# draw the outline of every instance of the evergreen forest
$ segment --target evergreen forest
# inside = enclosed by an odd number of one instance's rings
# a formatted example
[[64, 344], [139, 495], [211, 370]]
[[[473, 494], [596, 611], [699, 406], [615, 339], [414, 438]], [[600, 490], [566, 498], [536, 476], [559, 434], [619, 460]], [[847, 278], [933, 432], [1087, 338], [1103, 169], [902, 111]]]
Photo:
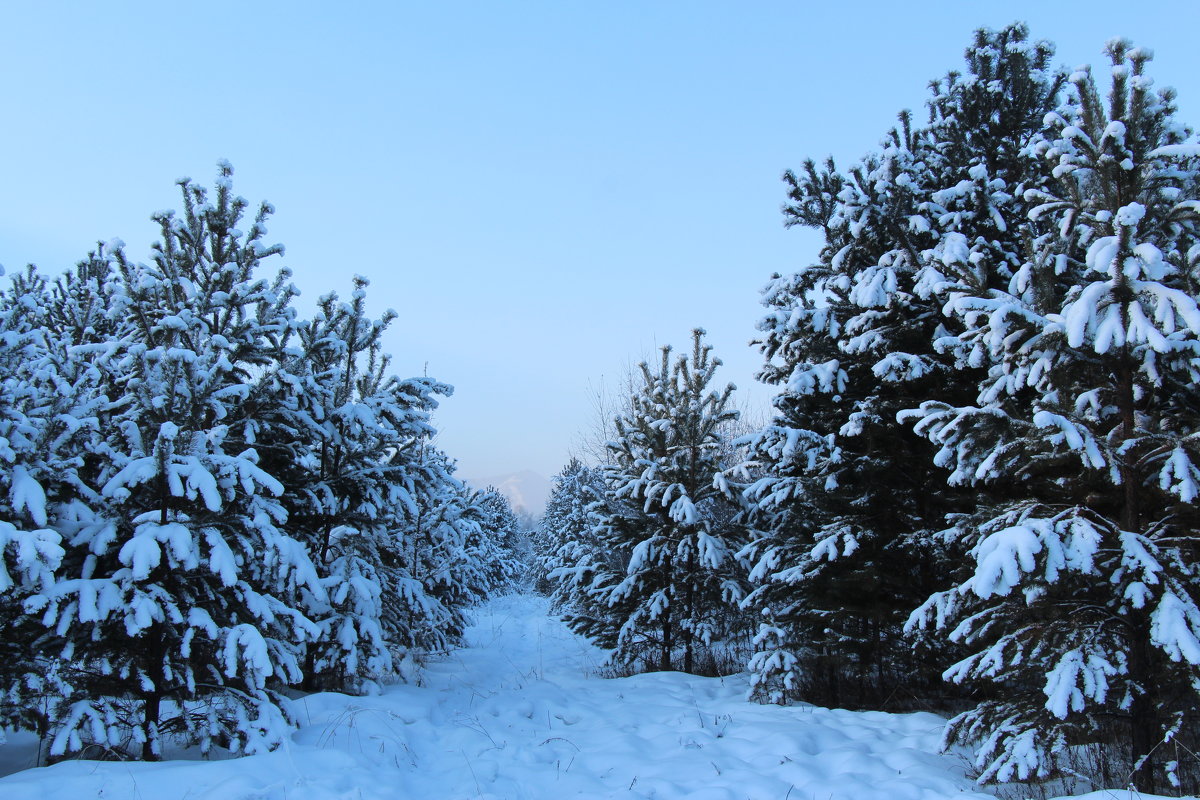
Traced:
[[876, 148], [848, 166], [811, 157], [783, 174], [783, 224], [817, 231], [823, 243], [794, 274], [766, 276], [754, 341], [772, 408], [761, 424], [745, 421], [704, 330], [634, 369], [604, 428], [602, 451], [576, 457], [557, 474], [545, 514], [526, 525], [499, 490], [469, 488], [437, 441], [436, 409], [453, 388], [431, 377], [397, 377], [382, 339], [396, 314], [367, 314], [368, 279], [323, 296], [305, 319], [279, 245], [267, 243], [271, 205], [252, 206], [233, 191], [233, 167], [221, 161], [212, 187], [181, 179], [178, 210], [154, 215], [157, 238], [145, 259], [108, 240], [62, 274], [17, 270], [0, 293], [0, 653], [0, 729], [37, 732], [46, 759], [162, 760], [178, 749], [253, 755], [280, 747], [297, 723], [294, 699], [322, 691], [367, 696], [394, 682], [419, 683], [426, 663], [461, 646], [473, 605], [510, 590], [542, 593], [572, 629], [610, 652], [606, 673], [748, 674], [754, 702], [896, 712], [933, 711], [946, 717], [943, 747], [968, 749], [979, 783], [1037, 785], [1088, 771], [1096, 783], [1174, 796], [1200, 792], [1200, 192], [1200, 138], [1175, 115], [1175, 93], [1154, 86], [1152, 52], [1120, 38], [1108, 42], [1102, 68], [1061, 69], [1052, 46], [1020, 24], [976, 33], [963, 62], [932, 82], [922, 112], [901, 111]]

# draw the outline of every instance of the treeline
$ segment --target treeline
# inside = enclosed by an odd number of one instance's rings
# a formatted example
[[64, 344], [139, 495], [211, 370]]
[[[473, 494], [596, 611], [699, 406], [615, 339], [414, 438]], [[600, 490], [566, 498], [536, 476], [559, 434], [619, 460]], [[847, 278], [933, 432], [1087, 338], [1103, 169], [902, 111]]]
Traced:
[[159, 759], [170, 743], [254, 753], [277, 745], [289, 731], [288, 690], [371, 691], [378, 680], [412, 675], [422, 657], [456, 644], [470, 605], [515, 578], [513, 515], [505, 500], [494, 492], [474, 493], [455, 478], [453, 462], [434, 445], [430, 415], [451, 387], [429, 378], [399, 379], [392, 374], [381, 340], [394, 312], [372, 320], [365, 310], [366, 279], [356, 278], [348, 301], [326, 294], [311, 320], [298, 317], [288, 270], [263, 278], [263, 262], [282, 254], [281, 246], [265, 244], [268, 204], [248, 218], [246, 201], [233, 194], [229, 164], [222, 164], [214, 191], [181, 180], [183, 211], [156, 214], [159, 236], [147, 263], [134, 262], [115, 241], [53, 280], [30, 266], [0, 296], [0, 622], [0, 726], [38, 731], [47, 755]]
[[766, 285], [758, 345], [766, 359], [759, 378], [777, 389], [771, 422], [746, 436], [729, 437], [730, 390], [709, 387], [715, 362], [698, 334], [692, 355], [644, 367], [616, 424], [606, 465], [571, 464], [559, 476], [539, 536], [541, 579], [577, 629], [614, 648], [616, 660], [637, 669], [706, 669], [739, 637], [754, 637], [746, 661], [756, 699], [771, 702], [805, 701], [862, 708], [958, 708], [946, 731], [946, 744], [972, 744], [983, 782], [1046, 780], [1077, 772], [1083, 751], [1102, 754], [1082, 774], [1099, 788], [1131, 784], [1141, 791], [1196, 791], [1200, 767], [1195, 751], [1200, 708], [1200, 567], [1197, 563], [1200, 476], [1200, 143], [1176, 118], [1172, 90], [1155, 90], [1146, 69], [1152, 53], [1118, 38], [1106, 46], [1112, 70], [1099, 82], [1087, 67], [1069, 72], [1053, 67], [1053, 47], [1015, 26], [977, 33], [962, 69], [932, 83], [926, 124], [903, 112], [878, 149], [843, 171], [830, 160], [787, 172], [786, 222], [821, 231], [825, 243], [815, 264]]

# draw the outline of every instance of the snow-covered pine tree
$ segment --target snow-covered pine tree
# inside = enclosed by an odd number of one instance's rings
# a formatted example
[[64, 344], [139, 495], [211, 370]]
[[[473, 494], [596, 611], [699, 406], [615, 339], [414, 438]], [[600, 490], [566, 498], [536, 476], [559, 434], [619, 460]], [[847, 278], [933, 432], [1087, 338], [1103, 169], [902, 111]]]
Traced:
[[13, 277], [11, 287], [0, 295], [0, 623], [6, 632], [0, 644], [0, 743], [4, 727], [24, 727], [44, 732], [62, 697], [71, 691], [62, 682], [57, 666], [36, 647], [38, 628], [24, 613], [24, 603], [54, 588], [63, 554], [62, 536], [55, 526], [56, 506], [71, 496], [70, 483], [79, 465], [72, 455], [82, 448], [77, 441], [96, 429], [76, 411], [67, 425], [58, 418], [62, 412], [70, 413], [80, 396], [76, 389], [58, 375], [47, 333], [36, 321], [48, 298], [45, 280], [32, 268]]
[[552, 491], [536, 535], [537, 569], [535, 573], [535, 588], [550, 595], [553, 607], [574, 630], [606, 648], [615, 648], [621, 626], [608, 602], [609, 593], [626, 573], [628, 554], [610, 547], [603, 536], [603, 520], [612, 517], [620, 507], [629, 515], [635, 510], [628, 501], [617, 501], [606, 493], [603, 469], [587, 465], [573, 458], [554, 479]]
[[692, 352], [671, 362], [671, 347], [664, 347], [658, 369], [641, 364], [642, 385], [630, 399], [627, 410], [615, 420], [617, 439], [608, 445], [612, 462], [605, 467], [607, 490], [612, 499], [597, 522], [605, 543], [628, 557], [625, 573], [607, 594], [608, 611], [619, 627], [614, 659], [630, 664], [640, 660], [652, 668], [694, 670], [699, 653], [724, 633], [744, 592], [741, 570], [732, 555], [742, 543], [741, 530], [730, 521], [736, 508], [735, 489], [724, 477], [722, 426], [739, 416], [729, 405], [735, 387], [709, 388], [721, 360], [714, 358], [701, 330], [694, 331]]
[[1177, 743], [1191, 747], [1200, 706], [1200, 610], [1195, 539], [1200, 493], [1200, 318], [1196, 282], [1200, 268], [1200, 147], [1173, 118], [1172, 91], [1153, 92], [1145, 68], [1151, 53], [1118, 39], [1106, 47], [1113, 63], [1111, 91], [1105, 103], [1086, 67], [1071, 75], [1072, 95], [1022, 151], [1045, 179], [1015, 196], [1029, 222], [1014, 251], [1021, 258], [1008, 287], [978, 286], [971, 275], [995, 257], [970, 238], [946, 238], [929, 269], [952, 287], [948, 311], [960, 320], [964, 331], [948, 344], [966, 363], [991, 365], [974, 405], [927, 402], [910, 415], [918, 430], [939, 447], [938, 462], [952, 469], [952, 484], [1016, 486], [1022, 494], [962, 520], [954, 532], [971, 554], [972, 570], [952, 589], [934, 594], [909, 623], [941, 629], [971, 650], [946, 676], [987, 693], [980, 704], [950, 721], [947, 741], [977, 743], [981, 781], [1040, 779], [1055, 774], [1068, 746], [1091, 743], [1108, 745], [1118, 767], [1108, 781], [1131, 781], [1140, 792], [1155, 792], [1165, 778], [1178, 790], [1191, 756], [1177, 758]]
[[389, 509], [389, 526], [393, 540], [401, 545], [390, 565], [389, 590], [384, 596], [384, 624], [389, 644], [398, 657], [396, 662], [401, 675], [409, 674], [415, 660], [428, 653], [444, 651], [458, 641], [464, 626], [463, 608], [473, 602], [473, 596], [461, 588], [460, 580], [473, 584], [478, 581], [474, 568], [451, 570], [451, 564], [460, 565], [465, 536], [455, 524], [461, 513], [462, 485], [452, 477], [453, 467], [445, 455], [427, 439], [416, 444], [412, 452], [397, 452], [394, 458], [404, 458], [407, 468], [396, 477], [396, 501]]
[[70, 646], [47, 636], [42, 618], [29, 610], [39, 608], [71, 582], [63, 563], [75, 539], [102, 524], [103, 500], [94, 487], [101, 416], [109, 405], [109, 384], [94, 364], [98, 354], [106, 352], [107, 274], [103, 257], [94, 254], [51, 286], [32, 266], [13, 278], [10, 288], [0, 298], [0, 373], [0, 463], [0, 529], [4, 530], [0, 559], [0, 617], [7, 635], [0, 651], [0, 720], [38, 732], [45, 744], [54, 724], [72, 711], [72, 702], [85, 695], [89, 679], [73, 660]]
[[385, 434], [378, 442], [383, 451], [369, 471], [373, 482], [366, 509], [377, 517], [370, 529], [380, 586], [380, 622], [396, 674], [406, 679], [412, 674], [408, 665], [431, 650], [442, 650], [457, 640], [461, 627], [458, 609], [447, 609], [416, 576], [446, 569], [458, 553], [436, 524], [421, 542], [411, 521], [441, 515], [447, 506], [444, 497], [460, 486], [446, 468], [447, 458], [431, 444], [436, 432], [430, 419], [440, 396], [450, 396], [452, 387], [426, 377], [403, 379], [391, 377], [364, 386], [364, 400], [372, 406]]
[[395, 509], [414, 503], [405, 483], [433, 429], [429, 418], [437, 394], [449, 394], [449, 388], [425, 377], [404, 381], [388, 374], [390, 360], [382, 351], [381, 337], [395, 314], [372, 321], [365, 309], [367, 280], [356, 276], [350, 302], [341, 302], [335, 293], [320, 298], [316, 317], [298, 325], [298, 345], [263, 384], [267, 393], [258, 404], [272, 442], [262, 442], [267, 453], [264, 465], [288, 487], [283, 498], [292, 534], [304, 541], [317, 567], [325, 593], [307, 596], [306, 608], [321, 634], [306, 646], [305, 686], [359, 692], [391, 672], [393, 649], [402, 659], [410, 645], [405, 636], [389, 637], [385, 613], [404, 616], [410, 586], [398, 597], [405, 575], [405, 544]]
[[526, 545], [526, 534], [507, 497], [494, 487], [490, 485], [476, 496], [475, 503], [479, 509], [481, 530], [490, 546], [495, 548], [495, 556], [485, 564], [488, 581], [493, 590], [512, 589], [527, 569], [520, 556]]
[[486, 511], [453, 475], [453, 464], [432, 443], [431, 412], [451, 388], [427, 378], [401, 380], [389, 375], [379, 338], [389, 319], [367, 319], [361, 278], [348, 304], [324, 297], [316, 320], [295, 322], [286, 270], [270, 285], [252, 276], [260, 260], [282, 249], [264, 246], [266, 205], [246, 235], [236, 230], [246, 202], [232, 195], [224, 166], [212, 204], [205, 191], [183, 181], [185, 216], [156, 215], [164, 234], [150, 265], [130, 264], [116, 242], [50, 284], [31, 268], [0, 299], [0, 358], [5, 367], [0, 402], [0, 450], [13, 469], [3, 472], [0, 615], [10, 634], [0, 671], [0, 721], [50, 732], [55, 756], [93, 746], [153, 758], [165, 737], [254, 751], [279, 739], [281, 700], [273, 690], [299, 679], [306, 643], [312, 672], [326, 686], [359, 691], [393, 667], [407, 676], [416, 657], [454, 644], [464, 628], [466, 608], [493, 589], [497, 549]]
[[[459, 642], [467, 624], [469, 607], [507, 586], [494, 583], [493, 562], [504, 557], [498, 545], [486, 528], [488, 513], [478, 504], [479, 494], [454, 477], [455, 465], [444, 452], [426, 440], [416, 451], [402, 475], [391, 524], [397, 541], [405, 543], [398, 553], [393, 573], [397, 588], [395, 611], [385, 607], [385, 624], [389, 626], [389, 641], [401, 643], [416, 660], [429, 653], [441, 652]], [[512, 569], [502, 573], [515, 575]]]
[[453, 476], [453, 467], [447, 467], [445, 480], [436, 487], [439, 493], [431, 521], [436, 545], [434, 569], [427, 578], [430, 591], [435, 594], [450, 615], [451, 623], [446, 630], [450, 642], [458, 641], [465, 627], [469, 607], [487, 598], [494, 590], [504, 588], [493, 583], [490, 561], [500, 557], [499, 548], [484, 527], [484, 510], [478, 505], [479, 494]]
[[76, 349], [80, 357], [91, 356], [98, 350], [102, 352], [116, 339], [119, 322], [109, 314], [116, 289], [114, 270], [102, 244], [98, 244], [98, 248], [53, 282], [50, 291], [49, 303], [39, 311], [40, 315], [39, 325], [49, 330], [54, 337], [68, 346]]
[[534, 590], [550, 596], [557, 594], [558, 580], [550, 577], [557, 568], [567, 565], [557, 557], [559, 550], [564, 544], [581, 541], [593, 528], [588, 508], [603, 496], [603, 478], [599, 471], [586, 465], [574, 456], [552, 479], [551, 493], [533, 536], [534, 562], [531, 572]]
[[109, 315], [118, 337], [91, 365], [124, 394], [110, 403], [101, 421], [94, 486], [105, 501], [96, 517], [76, 522], [55, 589], [24, 605], [45, 626], [44, 639], [72, 667], [71, 681], [81, 696], [56, 723], [52, 754], [78, 751], [89, 743], [153, 759], [160, 757], [165, 738], [195, 741], [205, 750], [216, 744], [251, 753], [275, 745], [286, 733], [284, 702], [273, 688], [300, 680], [299, 643], [317, 631], [296, 607], [299, 587], [321, 590], [303, 545], [283, 532], [282, 484], [261, 469], [255, 442], [261, 427], [246, 404], [255, 383], [275, 359], [294, 322], [285, 272], [273, 284], [253, 276], [261, 260], [282, 250], [261, 244], [270, 207], [264, 204], [245, 235], [236, 228], [248, 204], [232, 194], [229, 165], [222, 164], [214, 197], [188, 180], [181, 181], [185, 212], [156, 214], [161, 233], [149, 264], [130, 263], [119, 246], [112, 253], [115, 278]]
[[978, 262], [973, 278], [980, 287], [1004, 286], [1017, 265], [1006, 258], [1008, 205], [1028, 185], [1029, 169], [1017, 155], [1054, 103], [1062, 78], [1047, 68], [1053, 51], [1047, 43], [1031, 43], [1023, 25], [979, 33], [966, 54], [967, 70], [933, 83], [928, 126], [914, 129], [906, 112], [875, 153], [842, 175], [831, 162], [784, 175], [790, 189], [786, 223], [819, 229], [826, 239], [818, 263], [788, 277], [776, 277], [763, 292], [769, 313], [759, 324], [766, 363], [759, 378], [780, 388], [773, 422], [750, 440], [750, 467], [761, 474], [749, 487], [753, 525], [763, 533], [741, 556], [750, 560], [755, 588], [746, 603], [764, 619], [750, 667], [757, 698], [777, 702], [798, 697], [841, 704], [876, 704], [927, 690], [937, 671], [901, 632], [904, 620], [952, 566], [935, 533], [945, 527], [946, 514], [969, 509], [974, 499], [961, 492], [928, 490], [945, 481], [928, 444], [896, 421], [896, 413], [928, 397], [973, 398], [979, 373], [955, 369], [952, 356], [938, 352], [936, 344], [950, 334], [937, 284], [926, 279], [926, 253], [939, 247], [944, 236], [970, 237], [990, 259]]

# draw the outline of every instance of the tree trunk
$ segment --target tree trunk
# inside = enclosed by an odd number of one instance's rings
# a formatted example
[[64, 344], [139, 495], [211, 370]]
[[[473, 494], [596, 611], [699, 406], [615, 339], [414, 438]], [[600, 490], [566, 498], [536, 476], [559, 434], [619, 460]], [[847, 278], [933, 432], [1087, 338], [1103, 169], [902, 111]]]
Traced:
[[143, 693], [143, 729], [146, 735], [146, 739], [142, 746], [142, 761], [159, 761], [161, 756], [159, 729], [161, 705], [161, 694], [156, 691]]
[[313, 692], [320, 690], [316, 675], [315, 664], [316, 653], [314, 648], [315, 642], [307, 642], [303, 672], [303, 680], [301, 686], [304, 691]]
[[[1158, 742], [1158, 728], [1155, 717], [1154, 679], [1151, 670], [1151, 647], [1148, 621], [1142, 619], [1132, 623], [1129, 647], [1129, 678], [1138, 688], [1130, 708], [1130, 741], [1132, 764], [1142, 763], [1132, 773], [1132, 782], [1137, 792], [1155, 794], [1155, 761], [1149, 755]], [[1124, 531], [1138, 532], [1140, 528], [1140, 497], [1141, 476], [1135, 465], [1136, 453], [1125, 452], [1121, 466], [1121, 477], [1123, 485], [1123, 502], [1121, 525]], [[1127, 358], [1117, 371], [1117, 402], [1122, 421], [1122, 440], [1130, 443], [1136, 435], [1136, 414], [1133, 367]]]
[[1135, 694], [1130, 710], [1130, 734], [1131, 766], [1142, 760], [1141, 765], [1132, 771], [1132, 784], [1137, 791], [1144, 794], [1156, 794], [1155, 767], [1157, 761], [1149, 755], [1158, 742], [1159, 732], [1155, 717], [1155, 700], [1153, 694], [1153, 678], [1151, 674], [1148, 625], [1144, 621], [1140, 621], [1132, 627], [1136, 640], [1131, 643], [1129, 658], [1129, 678], [1142, 689]]
[[664, 671], [672, 671], [671, 654], [673, 647], [672, 632], [672, 626], [669, 608], [664, 614], [662, 618], [662, 643], [660, 657], [660, 669]]
[[[688, 577], [686, 607], [686, 618], [694, 624], [696, 619], [695, 562], [695, 550], [689, 550], [687, 565]], [[685, 644], [684, 669], [686, 673], [692, 674], [694, 669], [694, 630], [690, 628], [684, 628], [683, 635]]]
[[886, 684], [884, 649], [884, 624], [879, 618], [872, 618], [871, 623], [873, 638], [873, 655], [875, 678], [875, 703], [876, 707], [882, 706], [886, 698], [890, 696], [889, 688]]
[[[1141, 484], [1140, 475], [1135, 465], [1136, 454], [1127, 452], [1123, 456], [1120, 470], [1123, 487], [1124, 500], [1121, 523], [1124, 530], [1133, 532], [1138, 530], [1140, 514], [1138, 490]], [[1117, 401], [1122, 423], [1121, 439], [1128, 444], [1136, 437], [1136, 411], [1134, 393], [1133, 370], [1131, 363], [1123, 363], [1118, 372]]]
[[669, 554], [664, 560], [662, 572], [663, 590], [669, 598], [667, 606], [663, 612], [661, 627], [662, 633], [662, 640], [660, 658], [660, 670], [669, 671], [673, 669], [672, 660], [672, 652], [674, 644], [672, 618], [674, 593], [672, 590], [673, 560]]

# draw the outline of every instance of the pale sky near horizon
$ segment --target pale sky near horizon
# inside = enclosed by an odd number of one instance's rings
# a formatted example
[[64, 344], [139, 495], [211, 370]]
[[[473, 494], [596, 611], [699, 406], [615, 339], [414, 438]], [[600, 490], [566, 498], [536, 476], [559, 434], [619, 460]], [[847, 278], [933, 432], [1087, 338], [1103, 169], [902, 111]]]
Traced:
[[748, 407], [765, 407], [772, 392], [752, 379], [761, 357], [748, 345], [761, 312], [757, 292], [773, 272], [789, 272], [813, 260], [819, 240], [810, 232], [782, 228], [783, 170], [831, 154], [844, 166], [873, 149], [904, 107], [922, 120], [928, 82], [961, 65], [974, 28], [1026, 20], [1033, 36], [1056, 42], [1060, 64], [1106, 66], [1102, 44], [1118, 34], [1155, 49], [1150, 76], [1179, 90], [1180, 120], [1200, 127], [1200, 5], [1187, 2], [962, 2], [813, 4], [796, 2], [384, 2], [32, 3], [0, 0], [0, 158], [0, 262], [11, 273], [30, 261], [55, 274], [85, 255], [97, 240], [122, 238], [134, 258], [147, 258], [154, 210], [180, 206], [175, 179], [185, 174], [210, 185], [218, 158], [233, 162], [236, 193], [277, 206], [268, 239], [283, 243], [303, 299], [301, 310], [329, 289], [347, 293], [353, 273], [368, 276], [371, 311], [398, 310], [387, 344], [399, 374], [427, 373], [457, 387], [438, 412], [439, 442], [470, 479], [530, 469], [549, 477], [562, 466], [593, 419], [593, 394], [664, 343], [686, 348], [692, 327], [703, 326]]

